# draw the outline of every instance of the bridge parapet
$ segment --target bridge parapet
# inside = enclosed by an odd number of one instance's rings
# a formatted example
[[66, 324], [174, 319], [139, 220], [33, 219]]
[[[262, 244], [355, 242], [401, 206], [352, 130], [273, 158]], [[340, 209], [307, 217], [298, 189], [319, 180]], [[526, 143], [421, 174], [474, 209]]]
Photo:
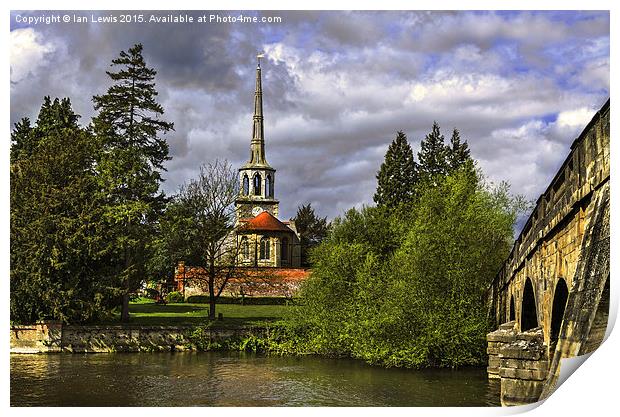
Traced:
[[[610, 170], [609, 118], [610, 100], [599, 110], [580, 135], [573, 143], [569, 154], [546, 190], [539, 198], [522, 231], [514, 244], [511, 252], [496, 277], [490, 290], [489, 297], [492, 301], [493, 317], [497, 325], [510, 321], [510, 296], [519, 292], [517, 288], [511, 288], [511, 284], [517, 279], [520, 272], [525, 273], [529, 263], [538, 255], [536, 271], [527, 271], [534, 281], [535, 288], [539, 283], [541, 292], [554, 284], [552, 275], [563, 272], [563, 278], [568, 281], [570, 273], [574, 273], [574, 268], [558, 265], [555, 271], [551, 271], [542, 264], [550, 261], [550, 257], [562, 258], [570, 254], [581, 244], [586, 222], [585, 214], [593, 192], [609, 180]], [[578, 258], [574, 257], [568, 263], [574, 266]], [[515, 287], [523, 287], [524, 281]], [[561, 232], [569, 232], [568, 237]], [[559, 259], [552, 262], [560, 263]], [[559, 243], [560, 236], [563, 241]], [[514, 318], [520, 323], [519, 318]]]

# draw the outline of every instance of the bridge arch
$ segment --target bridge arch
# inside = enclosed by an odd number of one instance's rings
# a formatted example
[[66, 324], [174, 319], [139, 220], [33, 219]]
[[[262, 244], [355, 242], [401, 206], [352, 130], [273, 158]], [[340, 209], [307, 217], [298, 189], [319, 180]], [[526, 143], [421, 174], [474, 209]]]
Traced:
[[530, 278], [528, 277], [525, 283], [522, 296], [520, 326], [521, 331], [524, 331], [538, 327], [537, 305], [536, 302], [533, 286]]
[[569, 292], [566, 282], [563, 278], [559, 278], [557, 282], [554, 290], [552, 307], [551, 318], [551, 326], [550, 337], [551, 343], [555, 343], [558, 339], [563, 319]]
[[509, 321], [513, 321], [516, 320], [515, 300], [514, 294], [512, 294], [510, 300], [509, 320]]

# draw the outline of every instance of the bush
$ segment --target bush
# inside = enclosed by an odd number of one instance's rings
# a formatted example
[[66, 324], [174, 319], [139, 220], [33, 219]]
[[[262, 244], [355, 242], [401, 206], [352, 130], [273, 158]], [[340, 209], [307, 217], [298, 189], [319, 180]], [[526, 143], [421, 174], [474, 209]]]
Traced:
[[182, 293], [175, 291], [169, 293], [166, 297], [166, 301], [169, 303], [182, 303], [184, 302], [184, 298]]

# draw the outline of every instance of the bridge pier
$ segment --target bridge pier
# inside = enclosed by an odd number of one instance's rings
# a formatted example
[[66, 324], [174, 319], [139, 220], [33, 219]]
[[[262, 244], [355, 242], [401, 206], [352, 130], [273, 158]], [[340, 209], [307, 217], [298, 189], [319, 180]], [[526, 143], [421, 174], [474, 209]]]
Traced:
[[490, 379], [500, 378], [500, 399], [503, 406], [523, 405], [538, 401], [543, 389], [549, 368], [549, 360], [547, 347], [544, 343], [543, 332], [541, 326], [521, 333], [516, 330], [516, 322], [512, 321], [501, 325], [499, 329], [487, 335], [489, 359], [488, 375]]

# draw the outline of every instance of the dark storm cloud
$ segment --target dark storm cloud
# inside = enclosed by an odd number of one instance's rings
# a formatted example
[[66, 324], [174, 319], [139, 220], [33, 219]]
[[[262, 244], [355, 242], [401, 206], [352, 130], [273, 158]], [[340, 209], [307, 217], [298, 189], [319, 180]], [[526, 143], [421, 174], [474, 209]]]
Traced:
[[[164, 190], [171, 194], [188, 179], [196, 175], [201, 163], [224, 157], [237, 167], [248, 159], [257, 51], [268, 53], [263, 66], [267, 159], [277, 170], [276, 193], [281, 202], [281, 217], [293, 216], [299, 204], [311, 202], [321, 214], [331, 218], [354, 206], [371, 203], [376, 183], [375, 176], [388, 145], [398, 130], [405, 130], [415, 151], [436, 119], [447, 139], [455, 126], [469, 142], [472, 153], [492, 181], [509, 180], [514, 191], [535, 199], [542, 192], [569, 150], [570, 143], [609, 94], [609, 14], [596, 12], [333, 12], [243, 12], [245, 16], [282, 16], [282, 24], [91, 24], [23, 26], [12, 21], [11, 78], [11, 124], [23, 116], [36, 117], [43, 95], [69, 97], [86, 125], [93, 115], [91, 97], [105, 92], [111, 83], [105, 73], [113, 57], [141, 41], [147, 63], [158, 70], [156, 81], [166, 119], [175, 122], [175, 131], [167, 135], [171, 154]], [[97, 16], [118, 15], [123, 12], [97, 12]], [[169, 15], [168, 11], [143, 14]], [[205, 13], [187, 12], [196, 18]], [[43, 12], [28, 12], [21, 15], [39, 15]], [[88, 17], [92, 12], [74, 12]]]

